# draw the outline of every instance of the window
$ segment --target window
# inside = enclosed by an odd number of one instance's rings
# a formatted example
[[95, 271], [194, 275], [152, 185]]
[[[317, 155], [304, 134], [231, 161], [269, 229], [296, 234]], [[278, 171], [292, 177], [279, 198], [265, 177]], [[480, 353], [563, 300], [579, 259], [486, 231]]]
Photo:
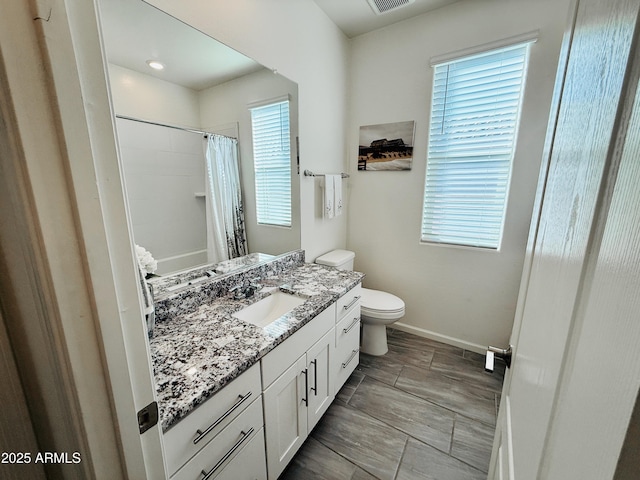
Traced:
[[252, 125], [257, 223], [262, 224], [285, 226], [291, 226], [291, 161], [290, 144], [289, 101], [288, 100], [250, 108]]
[[421, 241], [498, 249], [501, 241], [517, 129], [530, 43], [494, 50], [434, 65], [434, 79], [421, 236]]

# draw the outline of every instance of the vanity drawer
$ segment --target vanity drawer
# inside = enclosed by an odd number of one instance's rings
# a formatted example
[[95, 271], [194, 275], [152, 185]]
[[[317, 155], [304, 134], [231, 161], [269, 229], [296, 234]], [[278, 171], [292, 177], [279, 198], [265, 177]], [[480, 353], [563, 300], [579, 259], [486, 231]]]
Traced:
[[258, 362], [227, 385], [164, 434], [163, 439], [169, 475], [172, 475], [208, 443], [261, 395], [260, 367]]
[[336, 322], [339, 322], [349, 311], [354, 306], [359, 303], [359, 301], [362, 295], [362, 288], [360, 283], [344, 295], [337, 300], [336, 305], [337, 310], [336, 318]]
[[346, 313], [336, 326], [335, 337], [335, 346], [339, 347], [346, 337], [354, 330], [359, 334], [360, 328], [360, 305], [358, 302], [354, 307]]
[[337, 393], [355, 369], [359, 362], [360, 324], [353, 326], [349, 332], [343, 335], [338, 346], [335, 348], [335, 360], [333, 363], [335, 383], [335, 390]]
[[267, 480], [267, 476], [265, 452], [264, 430], [260, 429], [249, 442], [227, 466], [225, 467], [217, 478], [217, 480]]
[[[243, 413], [238, 416], [228, 425], [212, 440], [200, 450], [197, 454], [172, 476], [170, 480], [201, 480], [205, 478], [215, 479], [224, 469], [256, 435], [263, 435], [263, 425], [262, 402], [259, 396]], [[265, 455], [264, 450], [260, 453], [262, 462], [264, 462]]]

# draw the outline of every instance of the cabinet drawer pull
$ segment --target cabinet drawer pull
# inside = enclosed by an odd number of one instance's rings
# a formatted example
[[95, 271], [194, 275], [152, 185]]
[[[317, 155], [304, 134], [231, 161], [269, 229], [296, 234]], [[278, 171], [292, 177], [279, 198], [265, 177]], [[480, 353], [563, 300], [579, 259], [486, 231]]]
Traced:
[[342, 367], [343, 369], [347, 367], [348, 365], [359, 352], [359, 349], [354, 349], [346, 362], [342, 363]]
[[208, 480], [223, 463], [231, 456], [254, 431], [252, 426], [247, 432], [241, 431], [241, 437], [231, 448], [214, 466], [209, 472], [202, 470], [201, 473], [203, 476], [203, 480]]
[[314, 387], [313, 387], [309, 390], [313, 391], [315, 396], [317, 396], [317, 359], [314, 359], [311, 363], [313, 364], [314, 368]]
[[196, 430], [197, 435], [193, 442], [195, 444], [199, 443], [202, 439], [223, 421], [234, 411], [252, 395], [252, 391], [250, 391], [244, 395], [239, 395], [238, 401], [233, 405], [221, 416], [204, 431], [202, 431], [199, 429]]
[[349, 332], [360, 320], [360, 318], [355, 316], [351, 324], [347, 327], [343, 329], [343, 333], [345, 334]]
[[345, 311], [346, 310], [348, 310], [362, 297], [360, 296], [355, 296], [351, 302], [343, 307]]
[[305, 390], [305, 398], [302, 399], [303, 403], [304, 401], [305, 406], [308, 406], [309, 389], [308, 386], [308, 369], [305, 369], [302, 373], [304, 374], [305, 380], [305, 387], [304, 392]]

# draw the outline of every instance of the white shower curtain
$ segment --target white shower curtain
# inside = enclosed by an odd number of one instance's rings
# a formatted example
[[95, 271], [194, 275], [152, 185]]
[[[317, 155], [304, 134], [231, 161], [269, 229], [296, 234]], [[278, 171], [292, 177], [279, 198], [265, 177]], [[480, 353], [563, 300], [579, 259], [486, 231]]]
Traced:
[[232, 138], [214, 134], [210, 134], [208, 138], [206, 152], [207, 180], [206, 185], [207, 241], [208, 263], [216, 263], [248, 254], [247, 249], [242, 200], [237, 158], [237, 140]]

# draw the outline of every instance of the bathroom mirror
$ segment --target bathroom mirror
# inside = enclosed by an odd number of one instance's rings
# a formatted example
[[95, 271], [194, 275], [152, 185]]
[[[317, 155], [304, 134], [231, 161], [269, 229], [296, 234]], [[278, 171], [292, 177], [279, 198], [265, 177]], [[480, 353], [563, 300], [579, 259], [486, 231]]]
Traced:
[[[100, 13], [124, 181], [135, 243], [147, 249], [158, 263], [157, 275], [165, 275], [207, 264], [206, 187], [205, 132], [236, 138], [248, 252], [277, 255], [300, 248], [299, 187], [297, 161], [297, 84], [141, 0], [100, 0]], [[256, 217], [252, 136], [250, 106], [288, 98], [291, 147], [291, 227], [258, 224]], [[153, 70], [153, 61], [162, 64], [163, 70]]]

